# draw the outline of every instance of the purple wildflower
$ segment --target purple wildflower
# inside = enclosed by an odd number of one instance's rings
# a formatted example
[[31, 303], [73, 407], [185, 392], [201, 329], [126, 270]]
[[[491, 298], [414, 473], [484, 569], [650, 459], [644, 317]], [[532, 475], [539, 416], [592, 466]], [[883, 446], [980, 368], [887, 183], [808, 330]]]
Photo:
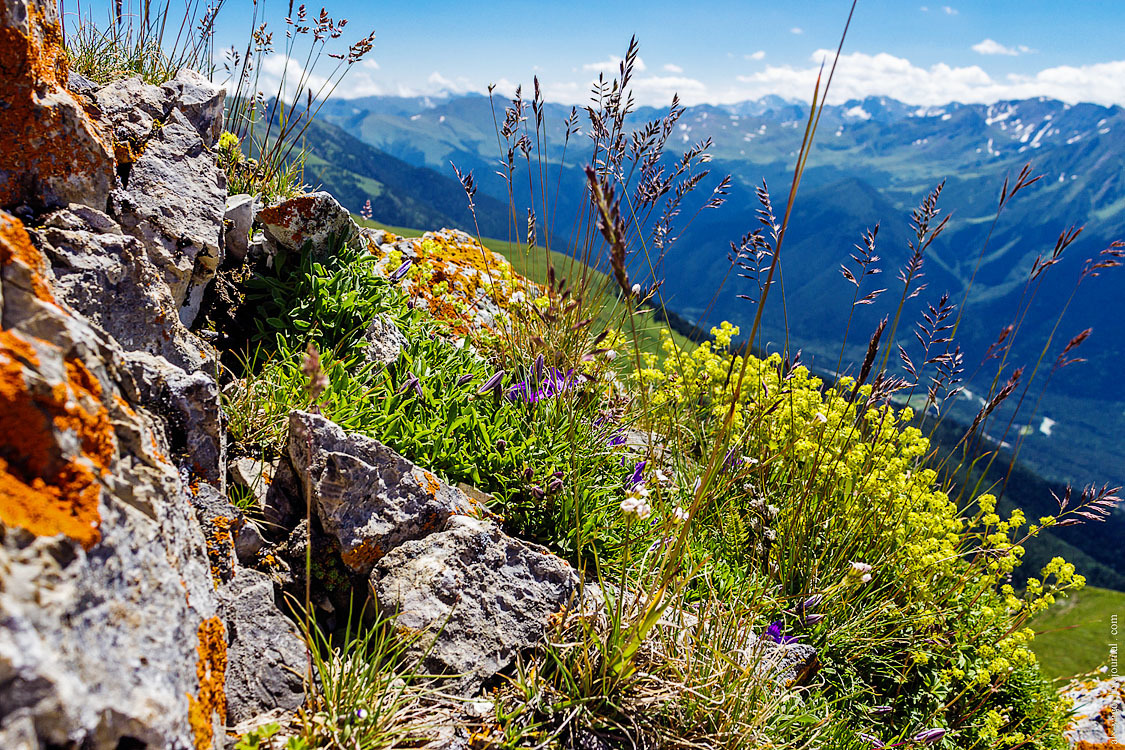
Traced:
[[609, 447], [617, 447], [625, 444], [627, 441], [626, 434], [622, 431], [620, 431], [611, 435], [607, 443]]
[[809, 597], [800, 604], [798, 608], [799, 612], [803, 612], [817, 608], [822, 603], [824, 598], [823, 594], [818, 593]]
[[630, 488], [634, 488], [644, 482], [643, 473], [647, 462], [642, 460], [636, 464], [633, 472], [627, 484]]
[[494, 374], [477, 390], [476, 395], [481, 396], [486, 394], [492, 390], [498, 388], [505, 374], [505, 370], [500, 370]]
[[474, 376], [471, 372], [460, 377], [457, 382], [455, 386], [459, 387], [464, 385], [471, 381], [474, 377]]
[[507, 398], [511, 401], [522, 401], [532, 404], [559, 396], [572, 388], [575, 380], [573, 368], [564, 372], [560, 369], [555, 367], [547, 367], [544, 371], [537, 387], [527, 381], [522, 381], [509, 388]]
[[885, 743], [879, 738], [867, 733], [857, 733], [857, 738], [864, 742], [868, 743], [871, 747], [877, 749], [875, 750], [881, 749], [886, 747]]
[[780, 619], [771, 623], [767, 629], [766, 635], [772, 639], [775, 643], [783, 645], [793, 643], [799, 639], [795, 636], [789, 636], [783, 635], [782, 630], [783, 623]]
[[943, 728], [931, 728], [920, 732], [912, 737], [913, 741], [925, 744], [932, 744], [938, 742], [947, 734], [947, 730]]
[[395, 283], [403, 278], [409, 270], [413, 263], [413, 259], [406, 259], [397, 269], [390, 274], [389, 279], [391, 283]]

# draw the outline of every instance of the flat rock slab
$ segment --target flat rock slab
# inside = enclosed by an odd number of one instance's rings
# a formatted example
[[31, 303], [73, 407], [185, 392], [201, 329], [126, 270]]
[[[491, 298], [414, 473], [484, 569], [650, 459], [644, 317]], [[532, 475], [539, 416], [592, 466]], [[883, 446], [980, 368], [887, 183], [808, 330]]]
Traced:
[[538, 645], [548, 633], [553, 619], [571, 605], [580, 581], [573, 567], [544, 548], [505, 536], [494, 523], [464, 516], [453, 516], [446, 529], [422, 539], [406, 542], [379, 560], [370, 574], [370, 585], [382, 611], [394, 614], [399, 633], [410, 639], [407, 654], [423, 658], [423, 670], [452, 677], [441, 682], [440, 690], [470, 696], [479, 690], [484, 681], [508, 665], [519, 652]]
[[405, 542], [423, 537], [443, 528], [453, 514], [475, 514], [475, 504], [461, 491], [448, 485], [376, 440], [359, 435], [346, 434], [342, 428], [319, 415], [296, 411], [291, 413], [288, 446], [293, 468], [324, 529], [339, 541], [343, 562], [355, 573], [366, 575], [377, 560]]

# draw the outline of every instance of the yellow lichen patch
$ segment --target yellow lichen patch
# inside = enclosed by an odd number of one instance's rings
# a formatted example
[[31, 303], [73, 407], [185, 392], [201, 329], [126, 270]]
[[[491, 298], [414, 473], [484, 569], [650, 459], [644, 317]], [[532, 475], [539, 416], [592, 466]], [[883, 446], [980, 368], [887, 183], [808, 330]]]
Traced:
[[[513, 306], [545, 295], [545, 289], [515, 273], [510, 263], [502, 256], [484, 247], [475, 239], [461, 232], [444, 230], [408, 240], [410, 248], [385, 251], [380, 245], [369, 244], [368, 249], [379, 261], [385, 272], [390, 273], [397, 269], [406, 257], [412, 258], [413, 262], [401, 284], [416, 306], [427, 310], [432, 317], [446, 324], [452, 337], [464, 337], [496, 329], [495, 313], [506, 314]], [[382, 240], [384, 245], [397, 242], [386, 234]]]
[[[42, 536], [62, 534], [81, 543], [87, 550], [100, 540], [98, 503], [101, 489], [94, 472], [107, 470], [116, 455], [116, 439], [105, 407], [100, 400], [101, 386], [89, 371], [77, 360], [66, 361], [67, 381], [45, 392], [29, 388], [25, 369], [38, 367], [38, 357], [30, 343], [10, 331], [0, 331], [0, 521]], [[82, 452], [75, 456], [63, 455], [57, 434], [68, 432], [76, 436]]]
[[199, 687], [198, 697], [188, 695], [189, 705], [189, 720], [196, 750], [212, 750], [214, 737], [213, 716], [217, 714], [222, 723], [226, 720], [225, 674], [227, 663], [225, 626], [217, 616], [202, 621], [197, 631], [198, 643], [197, 650], [198, 658], [196, 670]]

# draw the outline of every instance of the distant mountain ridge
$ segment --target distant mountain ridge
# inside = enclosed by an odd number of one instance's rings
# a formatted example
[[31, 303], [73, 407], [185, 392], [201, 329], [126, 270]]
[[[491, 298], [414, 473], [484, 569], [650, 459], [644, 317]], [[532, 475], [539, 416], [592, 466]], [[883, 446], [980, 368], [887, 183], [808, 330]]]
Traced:
[[[838, 274], [862, 231], [879, 222], [880, 287], [890, 287], [882, 302], [897, 301], [894, 274], [908, 256], [910, 210], [943, 179], [942, 211], [953, 215], [948, 231], [926, 252], [925, 291], [908, 306], [898, 340], [911, 351], [911, 322], [945, 290], [959, 303], [991, 226], [1002, 181], [1029, 161], [1044, 178], [1017, 197], [1001, 215], [975, 278], [960, 337], [971, 373], [1024, 293], [1028, 270], [1037, 254], [1051, 251], [1060, 232], [1074, 224], [1087, 229], [1048, 274], [1022, 327], [1026, 345], [1015, 352], [1017, 361], [1034, 361], [1056, 321], [1054, 313], [1071, 292], [1083, 260], [1125, 234], [1125, 109], [1042, 99], [920, 108], [883, 96], [826, 106], [794, 211], [783, 263], [787, 319], [792, 343], [819, 365], [834, 367], [852, 290]], [[663, 292], [669, 307], [690, 319], [701, 316], [729, 269], [728, 244], [754, 226], [755, 189], [764, 179], [774, 192], [775, 205], [783, 202], [809, 104], [768, 96], [752, 103], [689, 106], [680, 118], [673, 140], [680, 149], [712, 137], [712, 177], [730, 172], [733, 182], [726, 207], [700, 214], [665, 259]], [[1115, 448], [1125, 443], [1125, 398], [1117, 387], [1119, 362], [1125, 354], [1125, 320], [1120, 299], [1125, 292], [1125, 275], [1111, 272], [1082, 283], [1046, 357], [1047, 367], [1066, 340], [1089, 325], [1095, 332], [1077, 354], [1090, 361], [1055, 372], [1021, 454], [1046, 476], [1055, 480], [1125, 482], [1125, 465]], [[476, 175], [478, 217], [507, 230], [507, 188], [496, 172], [500, 154], [496, 132], [506, 101], [473, 95], [447, 98], [377, 98], [329, 100], [320, 117], [367, 144], [411, 166], [435, 170], [454, 183], [450, 163]], [[555, 199], [558, 227], [568, 227], [582, 197], [580, 171], [565, 169]], [[725, 286], [704, 326], [726, 319], [748, 326], [752, 308], [735, 296], [747, 289]], [[858, 309], [845, 362], [858, 359], [877, 320], [888, 312], [887, 304]], [[559, 159], [568, 107], [548, 103], [545, 108], [550, 159]], [[784, 327], [779, 303], [766, 310], [765, 333], [776, 345]], [[567, 167], [584, 158], [585, 134], [571, 141]], [[660, 116], [665, 110], [641, 107], [633, 116], [637, 123]], [[977, 402], [965, 397], [962, 410], [971, 417]], [[975, 400], [988, 383], [968, 383]], [[450, 207], [455, 191], [441, 194]], [[452, 207], [441, 211], [456, 220]]]

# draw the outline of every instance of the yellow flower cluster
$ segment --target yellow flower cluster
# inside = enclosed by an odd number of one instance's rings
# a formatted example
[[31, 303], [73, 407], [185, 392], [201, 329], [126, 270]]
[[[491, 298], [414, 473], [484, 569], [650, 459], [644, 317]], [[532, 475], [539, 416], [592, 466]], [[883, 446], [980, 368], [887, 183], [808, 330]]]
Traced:
[[[878, 563], [877, 580], [893, 581], [893, 607], [914, 634], [913, 643], [935, 643], [934, 632], [957, 633], [947, 645], [909, 651], [909, 670], [933, 670], [943, 681], [959, 683], [958, 691], [985, 690], [1036, 664], [1029, 644], [1034, 634], [1022, 621], [1048, 607], [1060, 592], [1080, 588], [1085, 582], [1072, 565], [1057, 557], [1019, 595], [1003, 582], [1021, 562], [1024, 540], [1056, 521], [1048, 516], [1021, 533], [1027, 521], [1019, 508], [1003, 519], [993, 495], [975, 497], [976, 511], [962, 509], [937, 485], [938, 474], [925, 466], [930, 441], [911, 424], [912, 410], [867, 404], [872, 388], [845, 377], [828, 387], [801, 366], [786, 373], [779, 355], [746, 361], [746, 377], [739, 382], [744, 360], [728, 351], [740, 329], [725, 322], [711, 331], [713, 339], [688, 352], [677, 351], [670, 335], [662, 331], [664, 358], [647, 355], [633, 381], [646, 391], [657, 429], [674, 427], [693, 417], [704, 440], [718, 436], [733, 407], [731, 442], [763, 468], [760, 479], [774, 497], [783, 498], [795, 487], [833, 509], [825, 514], [824, 545], [846, 543]], [[982, 719], [982, 734], [1006, 747], [1018, 733], [1006, 733], [1008, 706], [994, 706]], [[778, 528], [810, 510], [806, 502], [781, 503]], [[794, 521], [792, 528], [807, 528]]]

